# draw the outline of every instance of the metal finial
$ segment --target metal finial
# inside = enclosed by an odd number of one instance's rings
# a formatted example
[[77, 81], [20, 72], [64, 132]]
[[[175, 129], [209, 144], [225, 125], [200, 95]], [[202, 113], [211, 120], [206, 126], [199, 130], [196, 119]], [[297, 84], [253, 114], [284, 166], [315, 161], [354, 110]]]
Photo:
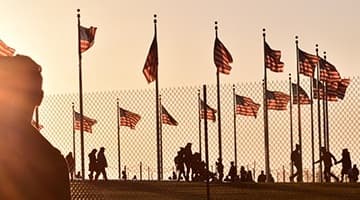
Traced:
[[235, 84], [233, 84], [233, 89], [235, 89]]
[[215, 21], [215, 30], [219, 29], [218, 28], [218, 23], [219, 22]]
[[295, 41], [297, 45], [298, 43], [298, 41], [299, 37], [297, 36], [295, 36]]
[[77, 9], [77, 17], [80, 17], [80, 9]]
[[157, 23], [157, 15], [155, 14], [153, 15], [154, 19], [154, 23]]
[[264, 28], [262, 29], [263, 33], [264, 38], [265, 37], [266, 31], [266, 29]]

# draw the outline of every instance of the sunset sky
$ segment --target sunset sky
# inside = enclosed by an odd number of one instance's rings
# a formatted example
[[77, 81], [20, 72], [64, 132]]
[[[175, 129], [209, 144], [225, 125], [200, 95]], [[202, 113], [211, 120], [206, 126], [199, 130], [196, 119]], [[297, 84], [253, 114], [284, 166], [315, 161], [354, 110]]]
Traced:
[[317, 42], [320, 46], [320, 52], [327, 51], [329, 61], [334, 64], [343, 77], [359, 76], [360, 72], [360, 62], [359, 58], [360, 36], [359, 15], [360, 1], [356, 0], [306, 0], [298, 1], [284, 0], [262, 1], [226, 0], [222, 1], [206, 0], [184, 0], [180, 1], [170, 0], [135, 1], [115, 0], [66, 0], [60, 1], [38, 0], [27, 1], [23, 0], [14, 0], [1, 2], [2, 12], [0, 38], [8, 45], [16, 49], [16, 53], [31, 56], [43, 69], [45, 94], [70, 93], [78, 93], [78, 83], [77, 26], [76, 9], [81, 8], [81, 24], [86, 27], [93, 26], [98, 27], [94, 46], [83, 54], [83, 86], [84, 92], [115, 90], [154, 88], [153, 84], [148, 85], [142, 73], [143, 66], [153, 37], [153, 13], [158, 15], [159, 80], [160, 88], [216, 83], [216, 69], [213, 63], [214, 27], [214, 20], [219, 21], [219, 38], [231, 53], [234, 59], [233, 68], [230, 75], [221, 75], [221, 83], [228, 83], [258, 81], [263, 78], [263, 55], [262, 28], [267, 28], [267, 40], [271, 47], [282, 51], [282, 60], [285, 64], [285, 72], [281, 74], [269, 73], [270, 80], [287, 79], [289, 73], [295, 74], [296, 58], [294, 37], [298, 34], [300, 48], [310, 53], [315, 53], [314, 48]]

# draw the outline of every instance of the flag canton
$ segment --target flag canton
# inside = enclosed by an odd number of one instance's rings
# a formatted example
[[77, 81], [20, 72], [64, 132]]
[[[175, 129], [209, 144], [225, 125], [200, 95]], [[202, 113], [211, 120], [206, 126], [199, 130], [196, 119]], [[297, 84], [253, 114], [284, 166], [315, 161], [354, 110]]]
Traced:
[[170, 115], [166, 109], [162, 106], [162, 111], [161, 109], [162, 113], [161, 115], [162, 119], [162, 123], [165, 124], [171, 125], [173, 126], [177, 126], [178, 124], [178, 122]]
[[233, 62], [233, 59], [230, 53], [223, 44], [218, 38], [215, 39], [214, 50], [214, 62], [217, 68], [218, 72], [220, 72], [226, 74], [230, 74], [230, 72], [232, 68], [229, 64]]
[[255, 103], [252, 99], [247, 97], [236, 95], [236, 114], [238, 114], [246, 116], [253, 116], [256, 118], [258, 110], [259, 110], [260, 104]]
[[265, 42], [264, 44], [265, 52], [265, 65], [267, 69], [268, 67], [271, 71], [276, 72], [283, 72], [284, 68], [284, 63], [280, 61], [281, 57], [281, 51], [277, 50], [275, 50], [271, 49], [269, 45]]
[[124, 109], [120, 108], [119, 110], [120, 114], [120, 126], [127, 126], [131, 128], [131, 129], [135, 129], [135, 127], [138, 122], [141, 118], [140, 115], [136, 114]]

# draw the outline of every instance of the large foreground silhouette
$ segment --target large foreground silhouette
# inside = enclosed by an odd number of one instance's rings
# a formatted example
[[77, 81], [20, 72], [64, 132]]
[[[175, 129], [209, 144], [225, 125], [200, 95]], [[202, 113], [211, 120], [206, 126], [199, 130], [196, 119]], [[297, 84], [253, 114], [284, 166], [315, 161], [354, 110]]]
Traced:
[[66, 161], [59, 151], [50, 144], [31, 124], [34, 108], [40, 104], [43, 96], [42, 87], [41, 67], [28, 57], [24, 56], [16, 56], [14, 57], [0, 57], [0, 108], [1, 112], [0, 121], [0, 134], [1, 138], [0, 143], [0, 199], [41, 199], [64, 200], [70, 199], [70, 189], [68, 173]]

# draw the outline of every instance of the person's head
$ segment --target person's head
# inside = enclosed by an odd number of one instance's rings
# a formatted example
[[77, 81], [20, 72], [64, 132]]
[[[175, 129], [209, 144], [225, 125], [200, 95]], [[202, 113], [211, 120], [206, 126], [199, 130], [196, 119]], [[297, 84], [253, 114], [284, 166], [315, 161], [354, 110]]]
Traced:
[[90, 152], [93, 154], [97, 152], [97, 151], [98, 150], [94, 149]]
[[295, 148], [297, 149], [295, 150], [300, 150], [300, 145], [298, 144], [296, 144]]
[[264, 174], [264, 172], [265, 171], [261, 170], [261, 174]]
[[231, 166], [234, 166], [234, 161], [231, 161], [230, 165], [231, 163]]
[[3, 118], [0, 118], [0, 120], [4, 120], [4, 118], [10, 119], [15, 118], [19, 118], [16, 120], [23, 120], [27, 119], [30, 122], [35, 106], [39, 106], [42, 100], [43, 96], [42, 86], [41, 67], [30, 58], [30, 57], [19, 55], [12, 57], [1, 57], [0, 62], [0, 78], [1, 82], [0, 87], [0, 105]]
[[103, 148], [102, 146], [100, 149], [101, 152], [104, 152], [105, 150], [104, 146]]

